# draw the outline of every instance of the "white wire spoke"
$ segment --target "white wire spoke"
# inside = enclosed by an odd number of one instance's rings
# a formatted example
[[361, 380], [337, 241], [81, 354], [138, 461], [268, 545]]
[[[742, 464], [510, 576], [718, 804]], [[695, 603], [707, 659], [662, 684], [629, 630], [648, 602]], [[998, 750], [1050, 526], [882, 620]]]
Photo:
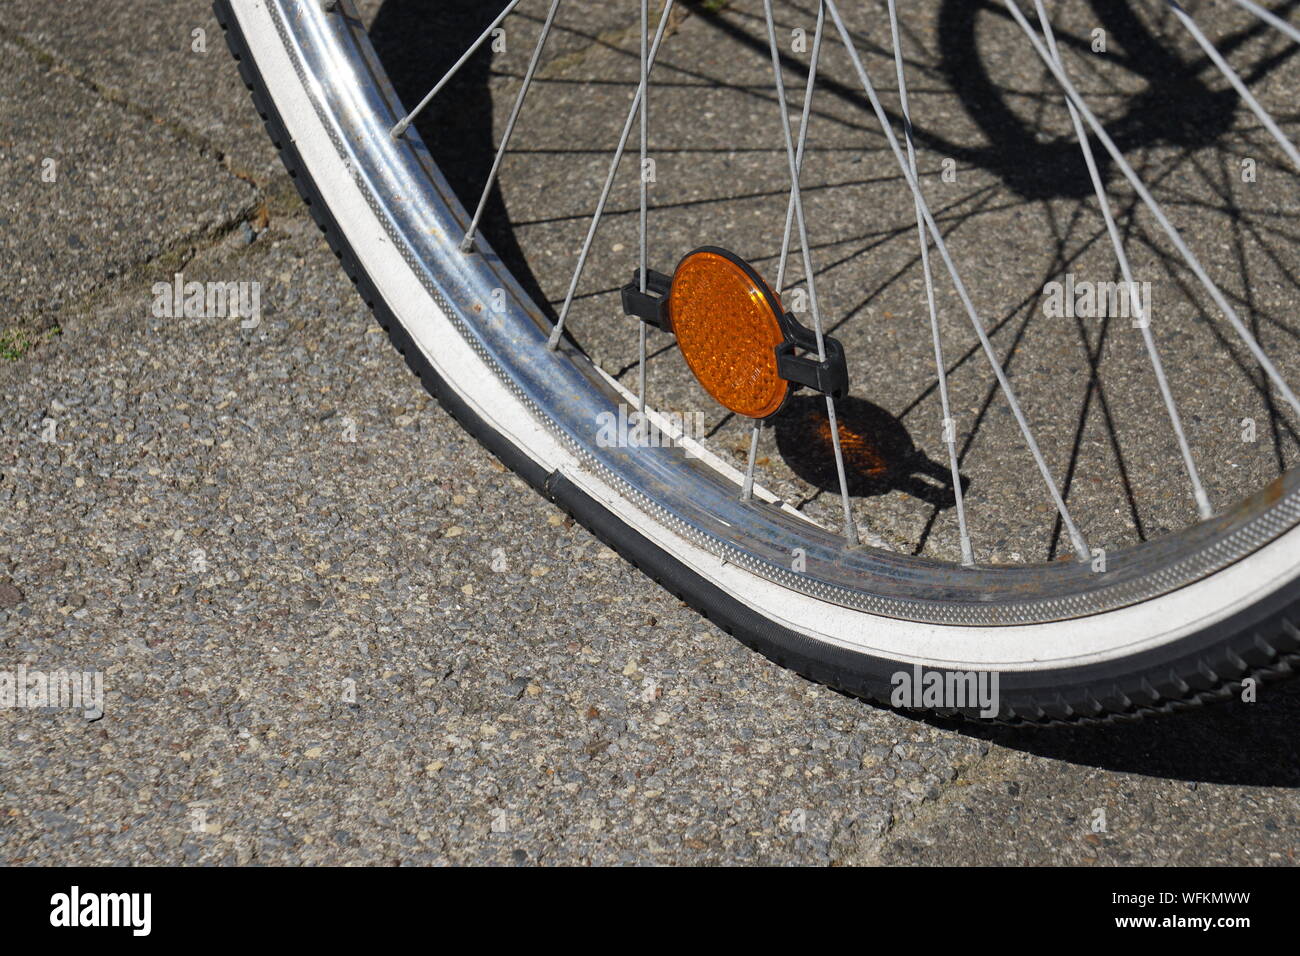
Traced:
[[1057, 66], [1014, 0], [1003, 1], [1026, 35], [1040, 57], [1048, 66], [1068, 96], [1088, 122], [1095, 134], [1174, 245], [1183, 256], [1188, 265], [1252, 354], [1296, 412], [1300, 414], [1300, 401], [1213, 280], [1124, 157], [1064, 72]]
[[761, 426], [762, 422], [756, 419], [753, 423], [749, 450], [747, 467], [742, 487], [741, 500], [748, 501], [752, 496], [757, 455]]
[[1300, 171], [1300, 152], [1278, 126], [1272, 117], [1261, 105], [1238, 75], [1204, 34], [1196, 23], [1175, 0], [1165, 0], [1173, 13], [1198, 43], [1206, 54], [1224, 75], [1260, 121]]
[[[966, 519], [956, 443], [955, 420], [952, 416], [946, 380], [946, 366], [943, 354], [934, 288], [929, 258], [929, 239], [921, 212], [919, 189], [916, 199], [916, 217], [922, 267], [924, 276], [943, 419], [943, 437], [947, 446], [957, 514], [963, 565], [969, 566], [974, 564], [973, 549]], [[901, 108], [903, 119], [909, 167], [919, 186], [919, 178], [907, 92], [904, 66], [895, 0], [888, 0], [888, 6]]]
[[1287, 35], [1296, 42], [1300, 44], [1300, 29], [1287, 22], [1268, 10], [1249, 0], [1233, 0], [1234, 3], [1252, 13], [1264, 21]]
[[[648, 0], [640, 0], [640, 86], [642, 93], [640, 109], [640, 142], [639, 191], [640, 205], [639, 228], [639, 291], [644, 295], [647, 291], [648, 269], [648, 183], [647, 172], [649, 91], [648, 78]], [[639, 322], [639, 337], [638, 396], [639, 407], [644, 411], [646, 395], [647, 323]]]
[[[805, 88], [796, 159], [798, 169], [801, 174], [810, 119], [811, 107], [817, 74], [824, 29], [825, 13], [824, 3], [819, 3], [808, 77]], [[792, 185], [787, 206], [782, 245], [775, 290], [778, 296], [783, 292], [793, 225], [795, 202], [795, 190]]]
[[824, 0], [849, 55], [851, 61], [904, 177], [913, 191], [923, 217], [979, 339], [1007, 402], [1020, 428], [1024, 440], [1034, 459], [1080, 560], [1090, 560], [1092, 556], [1085, 540], [1074, 523], [993, 347], [983, 323], [949, 252], [942, 234], [923, 196], [862, 62], [851, 36], [844, 23], [835, 0]]
[[[812, 260], [801, 196], [799, 167], [795, 152], [790, 125], [771, 0], [765, 0], [765, 13], [782, 129], [791, 179], [795, 210], [795, 217], [799, 230], [804, 270], [813, 322], [819, 362], [825, 362], [825, 349]], [[849, 544], [858, 544], [858, 536], [851, 509], [845, 468], [833, 398], [827, 394], [826, 403], [831, 438], [840, 486], [844, 520], [844, 535]]]
[[[1212, 517], [1213, 509], [1200, 478], [1150, 326], [1153, 318], [1145, 313], [1128, 259], [1083, 122], [1074, 103], [1067, 98], [1067, 105], [1100, 208], [1135, 314], [1139, 320], [1139, 327], [1192, 488], [1199, 515], [1203, 520]], [[1049, 18], [1042, 0], [1034, 0], [1044, 36], [1053, 59], [1064, 71], [1064, 65]]]
[[558, 346], [572, 303], [610, 194], [635, 121], [645, 93], [645, 87], [657, 56], [669, 19], [674, 0], [665, 0], [655, 37], [648, 55], [646, 81], [639, 85], [628, 112], [618, 145], [615, 150], [599, 200], [584, 241], [564, 303], [556, 323], [547, 342], [547, 347], [553, 350]]
[[521, 0], [512, 0], [452, 67], [444, 75], [412, 111], [392, 128], [390, 134], [394, 139], [404, 134], [414, 120], [487, 39], [500, 24], [518, 4]]
[[485, 211], [492, 187], [495, 183], [524, 102], [529, 90], [559, 7], [562, 0], [553, 0], [537, 42], [535, 50], [516, 98], [500, 145], [496, 155], [475, 213], [460, 246], [461, 252], [468, 252], [472, 248], [479, 224]]
[[[825, 13], [823, 4], [819, 2], [813, 45], [811, 51], [809, 73], [805, 87], [796, 160], [801, 173], [809, 127], [811, 108], [824, 32]], [[795, 205], [795, 190], [792, 186], [788, 200], [775, 291], [779, 297], [783, 292], [793, 225]], [[752, 495], [761, 427], [761, 422], [755, 422], [752, 431], [746, 472], [741, 495], [742, 500], [749, 500]]]

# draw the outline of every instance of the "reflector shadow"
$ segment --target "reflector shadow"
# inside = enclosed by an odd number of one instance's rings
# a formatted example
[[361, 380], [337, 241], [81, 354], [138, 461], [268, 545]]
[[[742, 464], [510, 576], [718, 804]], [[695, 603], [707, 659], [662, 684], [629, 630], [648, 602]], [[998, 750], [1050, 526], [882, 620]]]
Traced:
[[[849, 495], [856, 497], [872, 497], [900, 490], [940, 510], [956, 505], [949, 466], [929, 459], [916, 445], [902, 422], [883, 408], [862, 398], [850, 397], [835, 404]], [[839, 483], [824, 398], [796, 394], [772, 420], [778, 451], [784, 461], [799, 478], [822, 490], [839, 494]], [[963, 492], [970, 483], [962, 477]]]

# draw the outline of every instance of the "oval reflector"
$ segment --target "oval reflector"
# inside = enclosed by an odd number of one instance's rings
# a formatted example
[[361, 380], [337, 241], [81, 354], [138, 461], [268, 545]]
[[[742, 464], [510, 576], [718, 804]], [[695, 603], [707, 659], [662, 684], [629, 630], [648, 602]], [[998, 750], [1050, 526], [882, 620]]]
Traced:
[[779, 300], [746, 265], [720, 251], [702, 250], [686, 255], [674, 273], [668, 299], [672, 325], [680, 352], [699, 383], [715, 400], [731, 411], [754, 419], [767, 418], [780, 409], [790, 391], [790, 384], [778, 375], [775, 349], [785, 338], [778, 316]]

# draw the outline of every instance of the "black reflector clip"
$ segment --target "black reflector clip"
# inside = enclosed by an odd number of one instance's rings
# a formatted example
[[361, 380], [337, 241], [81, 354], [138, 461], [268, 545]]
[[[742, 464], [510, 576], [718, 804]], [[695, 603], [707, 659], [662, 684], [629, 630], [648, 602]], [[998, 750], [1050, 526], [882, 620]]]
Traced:
[[634, 272], [632, 282], [620, 289], [624, 314], [638, 319], [663, 331], [671, 333], [672, 327], [667, 298], [671, 285], [671, 277], [652, 270], [647, 271], [647, 292], [640, 292], [640, 269]]
[[[782, 315], [781, 325], [787, 339], [776, 347], [777, 370], [781, 377], [797, 385], [807, 387], [838, 400], [846, 396], [849, 390], [847, 366], [842, 343], [827, 334], [822, 337], [826, 357], [824, 361], [816, 360], [817, 344], [815, 333], [798, 322], [791, 313]], [[810, 354], [797, 355], [797, 349]]]

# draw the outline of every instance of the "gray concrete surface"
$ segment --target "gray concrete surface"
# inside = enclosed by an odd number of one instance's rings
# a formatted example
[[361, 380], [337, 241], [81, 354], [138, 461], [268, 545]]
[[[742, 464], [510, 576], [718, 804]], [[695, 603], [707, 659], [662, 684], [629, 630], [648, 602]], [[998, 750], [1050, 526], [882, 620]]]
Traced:
[[[770, 665], [659, 589], [504, 470], [425, 395], [374, 324], [292, 193], [201, 1], [69, 4], [0, 0], [0, 207], [7, 267], [0, 283], [9, 348], [0, 370], [0, 668], [102, 670], [106, 713], [99, 721], [48, 708], [0, 710], [0, 859], [7, 863], [1295, 863], [1299, 813], [1295, 686], [1264, 686], [1259, 700], [1134, 726], [1031, 735], [921, 721], [846, 698]], [[972, 152], [946, 199], [954, 247], [972, 261], [971, 285], [990, 312], [1055, 466], [1078, 473], [1070, 494], [1094, 536], [1126, 540], [1191, 520], [1128, 337], [1051, 324], [1013, 301], [1055, 264], [1104, 269], [1096, 216], [1074, 199], [1019, 197]], [[718, 236], [771, 268], [783, 209], [781, 154], [746, 111], [767, 104], [755, 3], [742, 1], [715, 18], [692, 13], [675, 25], [654, 101], [664, 137], [654, 247], [664, 260]], [[843, 322], [861, 393], [899, 417], [931, 458], [940, 458], [925, 353], [919, 286], [903, 199], [859, 105], [831, 96], [818, 116], [809, 211], [825, 230], [827, 312]], [[581, 191], [599, 178], [634, 68], [630, 5], [603, 1], [569, 10], [503, 179], [503, 209], [546, 298], [559, 299], [585, 222]], [[1154, 143], [1140, 150], [1237, 296], [1253, 301], [1272, 346], [1294, 345], [1282, 317], [1295, 298], [1294, 190], [1259, 133], [1238, 113], [1233, 133], [1193, 149]], [[1173, 374], [1223, 498], [1292, 462], [1296, 443], [1241, 368], [1215, 359], [1215, 327], [1166, 279]], [[955, 406], [978, 423], [968, 460], [987, 559], [1053, 554], [1051, 520], [1025, 476], [995, 477], [1016, 437], [974, 361], [954, 376]], [[430, 115], [423, 129], [438, 150], [493, 141], [529, 50], [540, 4], [524, 3], [525, 26], [457, 107]], [[611, 369], [626, 367], [631, 328], [609, 322], [595, 293], [623, 279], [635, 248], [632, 194], [624, 188], [596, 251], [574, 330]], [[261, 282], [262, 324], [154, 316], [154, 282], [186, 279]], [[858, 503], [863, 521], [896, 545], [950, 557], [953, 516], [897, 488]], [[981, 135], [940, 77], [934, 5], [919, 5], [907, 18], [934, 142], [979, 144]], [[651, 370], [666, 404], [709, 413], [720, 446], [737, 455], [742, 433], [693, 394], [666, 355]], [[421, 61], [405, 26], [419, 4], [368, 0], [363, 10], [393, 55]], [[995, 21], [983, 51], [990, 73], [1032, 89], [1042, 78], [1006, 51]], [[827, 498], [789, 469], [766, 444], [767, 480], [794, 500]], [[1257, 155], [1266, 174], [1253, 194], [1225, 178], [1241, 154]], [[1287, 60], [1256, 88], [1277, 103], [1297, 74]], [[1242, 448], [1234, 422], [1258, 414], [1266, 441]], [[974, 341], [954, 313], [945, 316], [953, 356]], [[782, 5], [783, 26], [812, 25], [807, 9]], [[1257, 231], [1225, 231], [1225, 204]], [[1089, 355], [1104, 355], [1104, 393], [1095, 385]], [[827, 47], [828, 74], [844, 77], [842, 55]], [[40, 180], [45, 157], [58, 160], [56, 183]], [[686, 108], [708, 102], [706, 123]]]

